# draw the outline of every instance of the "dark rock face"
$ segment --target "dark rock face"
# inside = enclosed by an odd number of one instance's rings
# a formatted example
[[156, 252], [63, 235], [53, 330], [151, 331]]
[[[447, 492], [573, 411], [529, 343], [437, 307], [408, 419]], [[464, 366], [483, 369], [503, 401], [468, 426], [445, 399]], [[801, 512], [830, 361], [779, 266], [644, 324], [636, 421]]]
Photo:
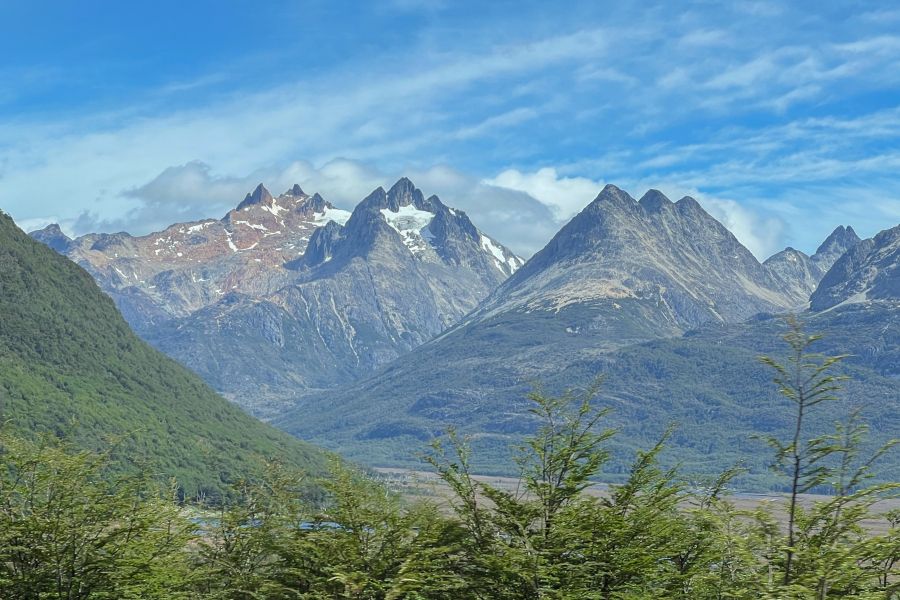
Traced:
[[273, 406], [305, 390], [326, 388], [353, 380], [440, 333], [472, 309], [523, 262], [514, 254], [478, 230], [463, 212], [446, 206], [435, 196], [427, 198], [407, 179], [401, 179], [388, 192], [377, 188], [351, 213], [336, 209], [318, 194], [308, 196], [297, 184], [276, 198], [261, 184], [222, 219], [173, 225], [164, 231], [139, 238], [123, 234], [90, 234], [60, 246], [62, 252], [86, 268], [115, 301], [131, 326], [149, 342], [197, 372], [221, 392], [259, 414], [269, 414]]
[[[274, 199], [271, 194], [261, 182], [252, 193], [248, 193], [244, 200], [238, 205], [237, 210], [240, 211], [246, 208], [256, 205], [271, 206]], [[298, 191], [300, 186], [296, 185], [287, 193], [292, 197], [296, 197], [299, 195], [294, 193], [296, 187]]]
[[858, 303], [873, 300], [884, 300], [893, 301], [900, 300], [900, 226], [879, 232], [874, 238], [859, 242], [837, 260], [822, 280], [810, 300], [811, 309], [817, 311], [826, 310], [843, 303]]
[[819, 247], [811, 258], [812, 262], [818, 266], [823, 275], [827, 272], [842, 255], [855, 246], [861, 241], [851, 226], [839, 226], [833, 231]]

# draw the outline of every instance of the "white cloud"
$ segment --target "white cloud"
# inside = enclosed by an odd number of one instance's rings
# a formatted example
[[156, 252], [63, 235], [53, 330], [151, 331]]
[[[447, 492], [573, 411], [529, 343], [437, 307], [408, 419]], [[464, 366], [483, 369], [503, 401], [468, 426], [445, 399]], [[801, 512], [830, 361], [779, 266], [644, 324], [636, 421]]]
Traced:
[[191, 206], [199, 204], [205, 208], [211, 205], [227, 205], [233, 202], [249, 184], [248, 178], [220, 177], [213, 176], [210, 166], [200, 161], [192, 161], [184, 165], [168, 167], [151, 181], [139, 187], [126, 191], [125, 195], [142, 200], [155, 207], [170, 206], [186, 209]]
[[[681, 190], [699, 196], [761, 258], [784, 236], [805, 250], [836, 215], [854, 223], [874, 220], [864, 202], [848, 203], [837, 186], [854, 189], [877, 181], [881, 189], [865, 191], [882, 218], [893, 218], [900, 193], [897, 110], [874, 111], [867, 102], [847, 110], [849, 92], [892, 99], [900, 76], [900, 44], [882, 15], [864, 15], [831, 32], [817, 31], [814, 19], [799, 29], [790, 25], [809, 10], [760, 2], [700, 11], [668, 6], [606, 10], [601, 22], [556, 16], [542, 23], [526, 11], [498, 37], [495, 22], [478, 23], [462, 39], [439, 27], [410, 36], [402, 51], [354, 58], [316, 77], [265, 83], [229, 96], [207, 96], [203, 105], [155, 112], [163, 97], [217, 87], [222, 77], [212, 74], [147, 92], [146, 103], [114, 107], [103, 113], [0, 120], [0, 203], [15, 216], [45, 222], [41, 215], [57, 215], [66, 227], [127, 229], [141, 232], [187, 218], [218, 216], [262, 180], [276, 193], [295, 183], [347, 209], [372, 189], [408, 173], [421, 188], [467, 210], [478, 225], [525, 255], [538, 248], [555, 227], [590, 202], [606, 180], [633, 189]], [[442, 0], [397, 0], [398, 8], [441, 8]], [[787, 121], [803, 105], [815, 106], [817, 117]], [[822, 227], [786, 226], [793, 218], [826, 222]], [[755, 14], [735, 19], [735, 9]]]
[[748, 249], [761, 261], [784, 248], [785, 223], [779, 218], [758, 213], [733, 200], [709, 197], [701, 194], [696, 194], [703, 208], [729, 229], [742, 244]]
[[342, 208], [350, 210], [375, 188], [388, 186], [392, 181], [391, 177], [362, 162], [345, 159], [334, 159], [317, 168], [307, 161], [295, 161], [277, 176], [279, 188], [287, 188], [297, 182], [307, 194], [320, 193], [325, 199]]
[[411, 179], [427, 195], [434, 193], [440, 197], [444, 203], [464, 210], [478, 228], [509, 247], [520, 256], [527, 257], [542, 248], [559, 229], [560, 223], [553, 208], [527, 192], [494, 184], [490, 181], [483, 181], [446, 166], [438, 166], [425, 170], [409, 172]]
[[524, 172], [514, 169], [507, 169], [496, 176], [485, 180], [487, 184], [519, 191], [526, 193], [552, 208], [558, 221], [567, 220], [591, 202], [603, 188], [604, 181], [596, 181], [583, 177], [560, 177], [554, 167], [544, 167], [535, 172]]

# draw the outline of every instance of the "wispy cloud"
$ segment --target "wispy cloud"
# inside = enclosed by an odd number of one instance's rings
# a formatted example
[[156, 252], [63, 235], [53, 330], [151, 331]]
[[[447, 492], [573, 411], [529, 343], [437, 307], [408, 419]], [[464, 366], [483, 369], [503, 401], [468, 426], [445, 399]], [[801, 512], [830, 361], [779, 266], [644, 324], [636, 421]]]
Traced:
[[[692, 193], [730, 224], [758, 256], [786, 242], [808, 250], [838, 219], [854, 221], [864, 232], [894, 224], [900, 192], [900, 111], [900, 37], [894, 33], [892, 10], [864, 13], [832, 7], [761, 2], [695, 7], [660, 4], [612, 6], [572, 5], [567, 12], [524, 2], [516, 13], [500, 15], [489, 7], [467, 19], [456, 3], [402, 0], [385, 8], [404, 35], [396, 38], [360, 28], [358, 51], [329, 64], [241, 85], [225, 64], [149, 87], [127, 102], [91, 104], [89, 110], [3, 114], [0, 94], [0, 169], [0, 205], [22, 221], [57, 216], [74, 228], [128, 228], [140, 233], [177, 219], [219, 214], [260, 180], [277, 188], [299, 182], [347, 208], [373, 188], [405, 173], [470, 212], [486, 230], [527, 254], [552, 234], [553, 227], [587, 203], [608, 180], [636, 192], [654, 186], [669, 194]], [[15, 67], [0, 74], [26, 93], [42, 89], [58, 72], [24, 74]], [[260, 38], [253, 49], [260, 66], [279, 52], [313, 52], [317, 49]], [[242, 64], [241, 73], [253, 73], [253, 65]]]

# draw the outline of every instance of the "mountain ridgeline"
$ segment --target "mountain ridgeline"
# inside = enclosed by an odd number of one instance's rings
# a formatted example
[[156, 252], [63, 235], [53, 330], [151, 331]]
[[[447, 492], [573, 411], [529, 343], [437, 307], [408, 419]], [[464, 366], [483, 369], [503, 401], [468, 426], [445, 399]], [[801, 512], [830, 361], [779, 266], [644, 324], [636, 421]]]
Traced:
[[83, 265], [112, 297], [134, 329], [150, 343], [201, 375], [210, 385], [254, 413], [268, 416], [299, 391], [326, 389], [358, 378], [434, 337], [459, 320], [523, 263], [521, 259], [477, 228], [462, 211], [445, 206], [435, 195], [427, 198], [407, 179], [401, 179], [387, 191], [378, 187], [350, 213], [335, 208], [316, 193], [310, 197], [298, 185], [275, 198], [261, 184], [223, 219], [173, 225], [164, 231], [137, 238], [126, 234], [91, 234], [67, 242], [55, 226], [31, 234]]
[[[760, 354], [782, 355], [779, 336], [784, 324], [772, 315], [798, 311], [813, 330], [829, 334], [818, 348], [836, 354], [851, 353], [845, 372], [854, 376], [845, 401], [814, 425], [829, 425], [855, 404], [862, 404], [876, 440], [885, 441], [897, 432], [900, 401], [900, 314], [898, 310], [896, 236], [893, 229], [861, 243], [851, 228], [838, 228], [811, 258], [790, 248], [763, 265], [691, 197], [672, 202], [654, 190], [637, 201], [613, 186], [607, 186], [600, 195], [458, 325], [372, 376], [342, 390], [306, 396], [276, 424], [369, 464], [415, 465], [414, 449], [452, 426], [471, 436], [484, 471], [502, 469], [513, 446], [536, 426], [524, 395], [537, 380], [553, 392], [586, 387], [600, 375], [606, 379], [598, 402], [614, 408], [610, 424], [622, 430], [607, 477], [621, 476], [633, 451], [652, 444], [671, 422], [678, 424], [668, 461], [683, 463], [691, 474], [708, 475], [742, 461], [751, 470], [741, 483], [752, 488], [772, 485], [756, 434], [783, 434], [789, 427], [784, 399], [775, 393], [767, 369], [756, 360]], [[808, 290], [816, 287], [810, 312]], [[845, 303], [826, 313], [818, 308]]]
[[589, 334], [608, 346], [657, 337], [676, 335], [705, 322], [737, 322], [757, 313], [784, 310], [797, 303], [779, 279], [767, 269], [722, 225], [702, 209], [695, 199], [686, 197], [674, 203], [654, 189], [637, 201], [614, 185], [607, 185], [597, 198], [560, 230], [547, 246], [532, 257], [524, 267], [506, 281], [466, 322], [486, 321], [499, 314], [545, 312], [572, 314], [570, 332]]
[[874, 238], [863, 241], [841, 256], [822, 280], [820, 285], [811, 298], [811, 309], [816, 310], [826, 310], [842, 304], [864, 302], [872, 300], [890, 300], [900, 297], [900, 225], [879, 233]]
[[253, 418], [213, 392], [200, 378], [140, 340], [87, 272], [18, 229], [9, 216], [0, 213], [0, 423], [15, 434], [26, 436], [42, 434], [64, 438], [77, 447], [100, 451], [111, 449], [124, 465], [141, 465], [164, 477], [176, 477], [186, 496], [217, 497], [224, 493], [230, 483], [261, 470], [267, 460], [277, 460], [318, 474], [325, 469], [326, 454]]
[[851, 227], [840, 226], [833, 231], [811, 257], [793, 248], [789, 247], [767, 259], [763, 264], [782, 282], [783, 288], [804, 304], [816, 289], [820, 281], [841, 256], [859, 243], [860, 239]]

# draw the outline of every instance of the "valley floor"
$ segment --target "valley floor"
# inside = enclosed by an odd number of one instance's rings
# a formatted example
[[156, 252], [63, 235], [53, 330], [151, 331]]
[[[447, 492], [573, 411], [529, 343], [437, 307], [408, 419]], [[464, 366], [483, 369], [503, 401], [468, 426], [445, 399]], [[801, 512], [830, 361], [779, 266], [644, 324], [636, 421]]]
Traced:
[[[449, 508], [448, 503], [453, 493], [435, 472], [397, 467], [381, 467], [372, 469], [377, 473], [388, 488], [398, 493], [406, 500], [414, 500], [427, 497]], [[785, 512], [789, 496], [785, 494], [769, 493], [746, 493], [736, 492], [727, 497], [737, 510], [749, 512], [764, 506], [770, 509], [781, 522], [786, 522]], [[500, 489], [511, 492], [524, 489], [522, 484], [518, 478], [489, 475], [474, 475], [474, 479]], [[900, 510], [900, 498], [887, 498], [876, 503], [872, 508], [872, 514], [879, 515], [895, 510]], [[864, 521], [864, 527], [875, 535], [887, 534], [891, 529], [887, 520], [879, 518]], [[587, 494], [596, 497], [609, 497], [609, 483], [595, 483], [586, 490]], [[818, 494], [801, 494], [800, 499], [801, 505], [808, 507], [815, 503], [828, 500], [830, 496]]]

